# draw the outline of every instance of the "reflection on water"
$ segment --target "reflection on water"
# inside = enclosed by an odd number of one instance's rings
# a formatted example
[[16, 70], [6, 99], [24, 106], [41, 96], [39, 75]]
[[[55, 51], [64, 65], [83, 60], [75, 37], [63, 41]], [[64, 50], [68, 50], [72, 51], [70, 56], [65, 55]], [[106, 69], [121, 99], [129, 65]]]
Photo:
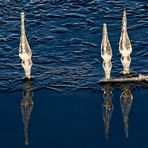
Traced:
[[[109, 85], [104, 85], [103, 88], [103, 94], [104, 102], [102, 106], [103, 116], [103, 118], [105, 126], [105, 138], [108, 139], [109, 131], [109, 127], [111, 126], [109, 126], [113, 111], [114, 108], [113, 105], [112, 101], [113, 95], [111, 88]], [[130, 86], [127, 84], [123, 85], [122, 88], [123, 90], [120, 96], [120, 102], [123, 116], [123, 120], [125, 133], [125, 137], [128, 138], [128, 118], [131, 106], [132, 106], [133, 97], [130, 90]]]
[[23, 96], [23, 100], [21, 102], [21, 107], [23, 120], [24, 128], [25, 144], [26, 145], [30, 144], [29, 143], [28, 133], [29, 127], [29, 122], [33, 107], [33, 103], [32, 96], [33, 98], [33, 93], [31, 85], [31, 81], [28, 81], [28, 80], [24, 83]]
[[112, 116], [113, 108], [112, 98], [113, 94], [112, 96], [112, 91], [108, 85], [106, 85], [106, 87], [105, 85], [103, 89], [104, 93], [103, 98], [104, 98], [104, 102], [102, 106], [103, 116], [103, 118], [105, 126], [105, 134], [106, 140], [108, 138], [109, 130], [109, 124]]
[[125, 133], [125, 134], [128, 139], [128, 118], [129, 114], [133, 99], [133, 97], [131, 93], [130, 88], [128, 85], [124, 85], [126, 86], [123, 86], [123, 91], [120, 97], [120, 101], [123, 117], [123, 118]]

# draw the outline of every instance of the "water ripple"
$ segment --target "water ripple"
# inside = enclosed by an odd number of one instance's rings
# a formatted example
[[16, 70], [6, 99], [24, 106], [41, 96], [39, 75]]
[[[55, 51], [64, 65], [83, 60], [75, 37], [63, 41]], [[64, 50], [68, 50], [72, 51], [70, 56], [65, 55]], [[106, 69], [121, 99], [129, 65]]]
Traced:
[[21, 61], [18, 55], [18, 51], [20, 32], [20, 13], [23, 9], [26, 13], [26, 31], [29, 42], [33, 52], [33, 66], [32, 71], [33, 79], [32, 86], [34, 90], [44, 88], [61, 92], [66, 90], [77, 91], [82, 89], [94, 91], [98, 91], [101, 87], [96, 83], [100, 78], [104, 77], [102, 66], [102, 60], [100, 56], [100, 48], [102, 32], [102, 23], [108, 23], [109, 37], [113, 51], [113, 60], [112, 58], [113, 65], [112, 76], [118, 76], [122, 70], [122, 66], [120, 62], [120, 55], [118, 49], [118, 45], [121, 28], [121, 21], [123, 10], [126, 9], [128, 17], [128, 25], [129, 35], [133, 45], [132, 62], [131, 69], [136, 72], [147, 73], [148, 68], [147, 64], [148, 62], [147, 58], [148, 54], [147, 50], [148, 22], [147, 15], [148, 17], [147, 5], [147, 1], [129, 0], [122, 0], [118, 1], [112, 0], [84, 0], [29, 0], [25, 1], [19, 0], [15, 1], [11, 0], [0, 1], [0, 57], [0, 91], [14, 91], [22, 89], [24, 72], [21, 66]]

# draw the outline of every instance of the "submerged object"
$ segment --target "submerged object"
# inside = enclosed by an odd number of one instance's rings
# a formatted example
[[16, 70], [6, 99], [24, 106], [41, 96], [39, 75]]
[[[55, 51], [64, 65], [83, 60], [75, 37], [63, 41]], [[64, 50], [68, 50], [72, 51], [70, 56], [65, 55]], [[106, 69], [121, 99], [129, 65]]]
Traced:
[[33, 93], [31, 85], [31, 81], [26, 81], [24, 86], [23, 95], [23, 100], [21, 102], [21, 108], [23, 120], [24, 128], [24, 129], [25, 145], [28, 145], [29, 144], [28, 131], [30, 117], [33, 109], [33, 103], [32, 96], [33, 98]]
[[121, 62], [123, 66], [123, 74], [129, 74], [130, 72], [129, 70], [131, 62], [131, 58], [130, 55], [132, 51], [132, 47], [131, 44], [127, 31], [127, 22], [126, 11], [124, 10], [122, 21], [122, 26], [120, 39], [119, 44], [119, 50], [121, 54]]
[[31, 58], [32, 56], [32, 52], [27, 39], [25, 31], [25, 23], [24, 25], [25, 17], [25, 13], [23, 12], [21, 12], [21, 34], [20, 39], [19, 52], [19, 56], [22, 60], [22, 66], [24, 69], [25, 75], [27, 79], [31, 79], [31, 72], [32, 62]]
[[103, 64], [102, 64], [105, 74], [105, 79], [108, 80], [110, 79], [110, 75], [112, 67], [111, 59], [112, 57], [112, 49], [110, 45], [109, 38], [108, 40], [107, 25], [105, 24], [103, 24], [103, 33], [101, 47], [101, 56], [103, 59]]
[[109, 126], [112, 115], [113, 109], [112, 96], [113, 98], [112, 90], [108, 87], [110, 86], [104, 86], [103, 90], [104, 92], [103, 99], [104, 97], [104, 102], [102, 106], [103, 117], [105, 128], [105, 138], [108, 139], [109, 129], [110, 126]]
[[126, 138], [128, 138], [128, 126], [129, 128], [128, 122], [128, 118], [130, 110], [132, 105], [133, 97], [129, 88], [126, 84], [123, 89], [123, 91], [120, 97], [120, 102], [123, 116], [123, 120], [125, 133]]

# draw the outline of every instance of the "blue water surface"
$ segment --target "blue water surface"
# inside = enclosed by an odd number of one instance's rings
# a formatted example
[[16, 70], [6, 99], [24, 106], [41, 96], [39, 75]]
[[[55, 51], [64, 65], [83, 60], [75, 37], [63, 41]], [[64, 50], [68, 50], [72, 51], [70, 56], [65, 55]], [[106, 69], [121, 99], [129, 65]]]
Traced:
[[[73, 148], [124, 147], [147, 147], [148, 131], [147, 124], [148, 126], [147, 113], [148, 103], [147, 99], [148, 95], [147, 88], [147, 84], [130, 84], [118, 86], [101, 86], [98, 82], [104, 75], [100, 53], [100, 47], [102, 35], [102, 24], [107, 22], [108, 28], [108, 33], [113, 52], [113, 56], [112, 60], [113, 66], [111, 76], [116, 77], [121, 74], [122, 68], [118, 46], [120, 36], [123, 10], [127, 10], [128, 26], [128, 32], [132, 45], [133, 51], [131, 55], [132, 61], [130, 70], [137, 73], [147, 74], [148, 68], [147, 49], [148, 29], [148, 5], [146, 0], [72, 0], [1, 0], [0, 4], [0, 97], [1, 101], [0, 106], [0, 147], [4, 148], [8, 148], [12, 147], [17, 148], [23, 147], [38, 148], [46, 148], [50, 147], [55, 148]], [[25, 21], [27, 37], [33, 53], [32, 82], [27, 82], [23, 81], [24, 73], [18, 53], [20, 33], [20, 12], [25, 11], [26, 17]], [[29, 100], [29, 106], [25, 109], [21, 100]], [[128, 136], [124, 129], [125, 125], [128, 125]], [[104, 108], [107, 100], [109, 103], [109, 108]], [[105, 135], [106, 124], [109, 132]], [[128, 124], [124, 123], [125, 116]], [[24, 137], [28, 137], [28, 141]]]

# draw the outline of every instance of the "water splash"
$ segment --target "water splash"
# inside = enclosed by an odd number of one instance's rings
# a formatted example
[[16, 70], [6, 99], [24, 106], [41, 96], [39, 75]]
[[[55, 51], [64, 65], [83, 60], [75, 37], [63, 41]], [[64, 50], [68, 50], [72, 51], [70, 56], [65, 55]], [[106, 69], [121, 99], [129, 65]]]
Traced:
[[20, 40], [19, 51], [19, 55], [22, 60], [22, 66], [24, 69], [25, 75], [27, 79], [30, 79], [31, 77], [31, 72], [32, 62], [31, 58], [32, 56], [32, 52], [27, 39], [25, 31], [25, 23], [24, 25], [25, 18], [25, 14], [23, 11], [21, 14], [21, 35]]
[[124, 10], [122, 22], [122, 29], [120, 39], [119, 46], [119, 50], [121, 54], [122, 55], [121, 60], [123, 67], [123, 74], [129, 74], [130, 72], [129, 70], [131, 62], [131, 58], [130, 55], [132, 51], [132, 47], [130, 41], [127, 31], [127, 24], [126, 11]]
[[108, 38], [107, 25], [105, 24], [103, 24], [103, 34], [101, 46], [101, 56], [103, 59], [103, 68], [105, 72], [105, 78], [106, 80], [110, 79], [110, 75], [112, 66], [111, 60], [112, 56], [112, 49], [110, 45], [109, 39]]

